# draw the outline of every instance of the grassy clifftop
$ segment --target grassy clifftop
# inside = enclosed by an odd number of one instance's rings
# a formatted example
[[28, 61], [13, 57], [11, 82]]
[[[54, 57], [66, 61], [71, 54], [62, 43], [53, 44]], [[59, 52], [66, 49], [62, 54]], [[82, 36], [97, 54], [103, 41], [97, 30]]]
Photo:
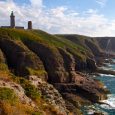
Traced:
[[64, 38], [71, 41], [76, 44], [82, 46], [83, 48], [89, 50], [87, 51], [91, 51], [89, 52], [97, 56], [102, 52], [102, 50], [99, 43], [98, 44], [97, 39], [91, 37], [80, 35], [55, 35], [63, 38]]
[[77, 53], [76, 54], [81, 58], [85, 57], [84, 56], [84, 54], [82, 54], [88, 50], [80, 45], [82, 44], [76, 44], [72, 42], [70, 41], [72, 40], [68, 40], [64, 38], [62, 40], [62, 37], [57, 36], [49, 34], [43, 31], [39, 30], [31, 30], [33, 31], [29, 30], [31, 31], [26, 30], [22, 30], [8, 29], [1, 29], [0, 32], [1, 36], [0, 34], [1, 37], [2, 35], [12, 37], [9, 39], [15, 39], [19, 40], [19, 39], [23, 41], [26, 40], [38, 41], [38, 42], [43, 44], [51, 48], [51, 47], [55, 49], [54, 47], [67, 48], [69, 48], [73, 51], [71, 52], [76, 52], [77, 49]]

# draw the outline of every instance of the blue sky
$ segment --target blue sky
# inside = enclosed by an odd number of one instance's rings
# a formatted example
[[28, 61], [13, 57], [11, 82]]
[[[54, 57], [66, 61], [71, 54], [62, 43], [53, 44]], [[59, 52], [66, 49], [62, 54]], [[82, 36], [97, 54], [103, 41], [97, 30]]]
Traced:
[[[46, 7], [48, 9], [54, 8], [59, 6], [63, 6], [67, 7], [71, 10], [75, 10], [77, 13], [77, 11], [82, 12], [89, 9], [93, 9], [97, 10], [96, 9], [101, 13], [105, 15], [106, 17], [111, 18], [115, 18], [115, 13], [113, 13], [115, 10], [115, 0], [107, 0], [109, 1], [105, 0], [43, 0], [43, 3]], [[30, 4], [30, 1], [28, 0], [14, 0], [14, 2], [21, 5], [24, 4]], [[100, 3], [97, 2], [99, 1]]]
[[26, 29], [27, 25], [28, 24], [26, 24], [28, 20], [32, 20], [33, 22], [33, 27], [37, 29], [38, 28], [46, 31], [52, 33], [57, 33], [78, 34], [82, 34], [92, 36], [115, 36], [115, 5], [115, 0], [0, 0], [0, 26], [3, 25], [8, 25], [9, 23], [9, 15], [12, 10], [13, 10], [16, 16], [17, 25], [24, 25]]

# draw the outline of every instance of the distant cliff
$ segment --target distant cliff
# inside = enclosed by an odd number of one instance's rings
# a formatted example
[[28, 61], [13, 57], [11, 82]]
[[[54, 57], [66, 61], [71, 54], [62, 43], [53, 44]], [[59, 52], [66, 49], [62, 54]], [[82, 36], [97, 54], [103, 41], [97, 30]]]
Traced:
[[[103, 84], [98, 81], [91, 78], [86, 77], [82, 72], [95, 72], [97, 68], [96, 64], [97, 60], [96, 58], [102, 57], [106, 54], [105, 51], [105, 46], [103, 46], [103, 39], [100, 43], [100, 38], [94, 38], [77, 35], [52, 35], [40, 30], [27, 30], [5, 29], [0, 29], [0, 89], [1, 87], [0, 94], [0, 106], [2, 114], [9, 114], [7, 113], [16, 114], [17, 109], [20, 114], [24, 114], [37, 115], [41, 114], [54, 115], [67, 115], [68, 113], [73, 115], [76, 114], [80, 115], [81, 113], [79, 110], [82, 104], [86, 103], [97, 102], [102, 99], [106, 99], [106, 94], [109, 92], [103, 86]], [[15, 93], [16, 103], [13, 103], [12, 99]], [[115, 47], [112, 47], [113, 52]], [[108, 42], [106, 41], [104, 45]], [[24, 108], [19, 108], [22, 106]]]

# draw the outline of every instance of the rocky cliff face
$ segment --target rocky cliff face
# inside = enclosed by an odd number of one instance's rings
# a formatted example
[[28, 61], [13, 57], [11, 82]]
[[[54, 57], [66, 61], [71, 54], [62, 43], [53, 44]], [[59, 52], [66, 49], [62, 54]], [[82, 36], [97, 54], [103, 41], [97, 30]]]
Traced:
[[[39, 99], [40, 101], [45, 103], [46, 111], [49, 112], [49, 115], [58, 115], [63, 114], [61, 115], [66, 115], [71, 112], [74, 115], [78, 114], [78, 109], [80, 105], [79, 98], [82, 100], [88, 100], [88, 102], [97, 102], [102, 99], [105, 99], [106, 97], [107, 90], [101, 85], [99, 81], [96, 81], [81, 74], [79, 71], [83, 71], [92, 72], [96, 70], [95, 55], [100, 54], [100, 49], [96, 49], [97, 47], [96, 42], [94, 47], [91, 40], [89, 41], [84, 40], [85, 45], [83, 47], [83, 41], [79, 41], [80, 45], [72, 42], [69, 40], [51, 35], [41, 31], [29, 31], [25, 30], [5, 29], [0, 29], [0, 67], [4, 65], [4, 68], [1, 68], [0, 73], [0, 79], [0, 83], [1, 83], [0, 87], [6, 87], [14, 90], [16, 93], [18, 89], [22, 91], [23, 89], [23, 95], [27, 96], [27, 102], [30, 97], [31, 103], [38, 108], [32, 107], [34, 112], [36, 108], [38, 113], [40, 109], [45, 112], [44, 106], [42, 109], [39, 105], [42, 103], [38, 103], [38, 91], [41, 96]], [[96, 52], [94, 54], [92, 50], [96, 50]], [[4, 76], [8, 76], [6, 80]], [[27, 103], [25, 103], [29, 106], [32, 106]], [[6, 84], [3, 83], [8, 80]], [[15, 77], [19, 75], [21, 77]], [[5, 68], [7, 68], [7, 73]], [[69, 107], [67, 103], [69, 103]], [[50, 105], [48, 108], [48, 104]], [[17, 92], [20, 93], [22, 92]]]
[[43, 71], [41, 70], [45, 71], [44, 68], [44, 66], [42, 62], [37, 55], [30, 51], [21, 41], [17, 40], [11, 40], [7, 38], [1, 38], [0, 41], [0, 47], [1, 49], [4, 53], [7, 59], [7, 61], [9, 68], [14, 69], [16, 75], [25, 76], [29, 75], [29, 68], [31, 68], [38, 71]]
[[44, 64], [45, 68], [48, 73], [48, 77], [49, 75], [48, 80], [50, 82], [66, 82], [67, 80], [66, 78], [68, 77], [65, 70], [63, 63], [63, 61], [62, 57], [57, 49], [53, 47], [48, 47], [47, 45], [39, 43], [40, 42], [35, 42], [27, 40], [28, 41], [24, 41], [24, 42], [28, 47], [29, 48], [38, 55]]

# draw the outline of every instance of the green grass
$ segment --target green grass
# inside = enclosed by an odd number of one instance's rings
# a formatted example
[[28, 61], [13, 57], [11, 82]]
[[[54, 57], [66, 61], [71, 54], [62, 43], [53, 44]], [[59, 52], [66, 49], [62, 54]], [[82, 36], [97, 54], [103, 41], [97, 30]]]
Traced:
[[42, 115], [42, 113], [38, 112], [33, 112], [32, 115]]
[[11, 103], [17, 102], [15, 101], [18, 100], [13, 90], [8, 88], [4, 88], [0, 87], [0, 100], [3, 101], [7, 101]]
[[65, 48], [66, 47], [70, 47], [74, 49], [78, 48], [79, 49], [82, 51], [83, 50], [84, 52], [85, 49], [84, 48], [77, 44], [77, 45], [71, 42], [71, 41], [61, 37], [49, 34], [43, 31], [39, 30], [36, 30], [32, 31], [33, 33], [39, 36], [43, 39], [47, 41], [47, 43], [48, 41], [50, 45], [54, 45], [58, 47]]
[[40, 36], [40, 37], [51, 45], [53, 45], [57, 47], [57, 48], [70, 49], [71, 51], [72, 52], [76, 54], [80, 59], [84, 59], [86, 55], [83, 54], [87, 54], [84, 52], [88, 52], [87, 49], [79, 45], [74, 43], [71, 41], [61, 37], [49, 34], [43, 31], [39, 30], [33, 30], [32, 32], [37, 35]]
[[[76, 44], [81, 46], [87, 50], [88, 51], [89, 50], [85, 45], [85, 41], [87, 41], [91, 43], [91, 44], [96, 46], [99, 50], [101, 50], [98, 43], [97, 43], [96, 39], [95, 39], [91, 37], [80, 35], [74, 34], [76, 35], [72, 34], [74, 35], [70, 34], [62, 35], [64, 34], [61, 35], [60, 33], [59, 35], [57, 34], [56, 36], [69, 40]], [[88, 52], [87, 51], [87, 53], [88, 53]]]
[[41, 96], [40, 91], [39, 93], [37, 89], [33, 84], [32, 86], [31, 82], [26, 79], [21, 77], [13, 76], [13, 80], [19, 84], [24, 88], [25, 92], [26, 95], [32, 99], [37, 101], [38, 100], [39, 100]]
[[44, 70], [36, 70], [31, 68], [27, 68], [31, 76], [32, 75], [39, 75], [37, 76], [41, 75], [39, 76], [45, 75], [48, 73]]
[[4, 63], [0, 63], [0, 70], [3, 71], [7, 71], [8, 70], [8, 66]]

